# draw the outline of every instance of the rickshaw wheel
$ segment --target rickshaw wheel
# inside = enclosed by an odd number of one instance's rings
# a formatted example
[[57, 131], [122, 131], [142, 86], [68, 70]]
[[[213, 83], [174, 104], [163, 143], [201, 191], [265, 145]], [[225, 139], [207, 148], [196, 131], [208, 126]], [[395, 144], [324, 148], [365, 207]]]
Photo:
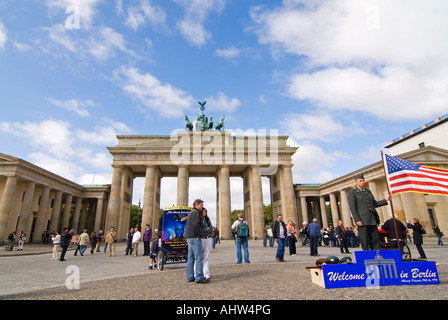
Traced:
[[409, 248], [407, 244], [402, 244], [402, 249], [401, 247], [402, 254], [402, 258], [405, 259], [410, 259], [411, 257], [411, 253]]
[[158, 254], [157, 255], [157, 267], [158, 271], [162, 271], [164, 266], [164, 255], [165, 255], [163, 250], [159, 250]]

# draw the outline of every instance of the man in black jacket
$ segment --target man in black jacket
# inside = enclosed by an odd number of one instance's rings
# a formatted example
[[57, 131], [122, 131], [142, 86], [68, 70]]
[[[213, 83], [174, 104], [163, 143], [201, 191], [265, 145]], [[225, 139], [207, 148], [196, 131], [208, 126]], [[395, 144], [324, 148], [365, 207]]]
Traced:
[[282, 214], [278, 214], [277, 218], [278, 219], [273, 222], [272, 227], [273, 236], [274, 240], [278, 243], [278, 247], [276, 255], [276, 260], [280, 262], [285, 262], [284, 257], [285, 244], [287, 233], [286, 225], [282, 219]]
[[70, 241], [74, 233], [73, 234], [74, 230], [72, 229], [69, 233], [67, 227], [64, 227], [62, 232], [61, 237], [60, 243], [62, 250], [60, 257], [60, 261], [66, 261], [65, 259], [65, 255], [70, 243]]
[[[188, 256], [187, 261], [186, 272], [187, 282], [206, 283], [210, 281], [204, 277], [203, 268], [203, 262], [202, 241], [201, 239], [203, 235], [202, 228], [202, 220], [201, 215], [203, 208], [203, 201], [199, 199], [194, 201], [193, 206], [194, 207], [188, 216], [185, 237], [187, 239], [188, 249]], [[196, 269], [196, 274], [194, 273], [194, 269]]]

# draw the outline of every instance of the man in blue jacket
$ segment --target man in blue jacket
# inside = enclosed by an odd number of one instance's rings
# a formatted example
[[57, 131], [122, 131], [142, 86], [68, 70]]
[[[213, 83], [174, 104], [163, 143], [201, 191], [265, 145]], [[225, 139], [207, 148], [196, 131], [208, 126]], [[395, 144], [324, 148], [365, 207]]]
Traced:
[[310, 255], [313, 256], [319, 256], [318, 253], [318, 242], [321, 237], [321, 231], [320, 227], [317, 223], [317, 219], [315, 218], [314, 218], [312, 223], [308, 225], [308, 235], [310, 239]]
[[[195, 281], [197, 283], [208, 283], [209, 279], [205, 279], [203, 271], [203, 262], [202, 241], [201, 239], [203, 235], [202, 222], [201, 214], [203, 209], [203, 201], [199, 199], [194, 201], [192, 210], [188, 216], [185, 237], [187, 239], [188, 251], [188, 256], [187, 261], [186, 272], [187, 282]], [[194, 267], [196, 270], [196, 275], [194, 272]]]

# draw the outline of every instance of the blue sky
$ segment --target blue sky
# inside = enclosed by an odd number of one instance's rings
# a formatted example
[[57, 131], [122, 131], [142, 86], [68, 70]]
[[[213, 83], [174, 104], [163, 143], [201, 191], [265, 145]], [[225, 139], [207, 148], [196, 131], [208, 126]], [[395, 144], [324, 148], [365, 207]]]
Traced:
[[[225, 128], [236, 130], [278, 129], [279, 134], [290, 135], [289, 144], [300, 147], [293, 159], [294, 183], [322, 183], [380, 160], [380, 151], [388, 141], [447, 113], [448, 82], [448, 45], [446, 38], [448, 23], [444, 16], [448, 8], [448, 3], [440, 1], [324, 0], [257, 1], [253, 0], [39, 0], [2, 0], [0, 4], [0, 152], [21, 158], [81, 184], [110, 183], [112, 158], [105, 147], [116, 144], [115, 134], [166, 135], [184, 127], [184, 114], [194, 119], [199, 112], [198, 100], [207, 100], [206, 113], [213, 113], [216, 120], [225, 113]], [[208, 178], [200, 182], [193, 179], [190, 185], [190, 198], [203, 197], [212, 206], [215, 202], [215, 182]], [[176, 183], [171, 179], [162, 179], [162, 206], [174, 203]], [[232, 209], [242, 209], [242, 179], [232, 179]], [[143, 192], [143, 179], [136, 179], [133, 202], [137, 203]], [[269, 191], [264, 178], [265, 203], [269, 203]]]

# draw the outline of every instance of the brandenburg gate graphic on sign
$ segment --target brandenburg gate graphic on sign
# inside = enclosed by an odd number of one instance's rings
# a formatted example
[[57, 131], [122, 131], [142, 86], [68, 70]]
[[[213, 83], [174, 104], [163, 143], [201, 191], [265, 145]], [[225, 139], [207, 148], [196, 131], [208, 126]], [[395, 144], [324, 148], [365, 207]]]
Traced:
[[[186, 130], [181, 130], [169, 136], [127, 135], [117, 135], [118, 145], [107, 148], [113, 156], [113, 173], [109, 203], [105, 223], [105, 231], [114, 226], [120, 238], [124, 238], [129, 226], [130, 213], [134, 178], [145, 177], [142, 216], [142, 227], [148, 224], [157, 228], [159, 221], [161, 182], [162, 177], [177, 177], [177, 206], [192, 206], [189, 202], [189, 177], [215, 177], [217, 197], [216, 223], [223, 239], [231, 239], [231, 204], [230, 177], [243, 177], [245, 218], [251, 227], [251, 237], [261, 237], [264, 224], [263, 194], [261, 176], [270, 177], [270, 188], [273, 217], [282, 212], [284, 220], [291, 219], [297, 224], [296, 198], [293, 190], [292, 167], [292, 156], [298, 149], [287, 145], [287, 136], [278, 136], [276, 130], [264, 130], [239, 132], [223, 130], [223, 115], [213, 131], [213, 122], [202, 114], [193, 125], [186, 116]], [[204, 103], [200, 103], [202, 112], [204, 111]]]

